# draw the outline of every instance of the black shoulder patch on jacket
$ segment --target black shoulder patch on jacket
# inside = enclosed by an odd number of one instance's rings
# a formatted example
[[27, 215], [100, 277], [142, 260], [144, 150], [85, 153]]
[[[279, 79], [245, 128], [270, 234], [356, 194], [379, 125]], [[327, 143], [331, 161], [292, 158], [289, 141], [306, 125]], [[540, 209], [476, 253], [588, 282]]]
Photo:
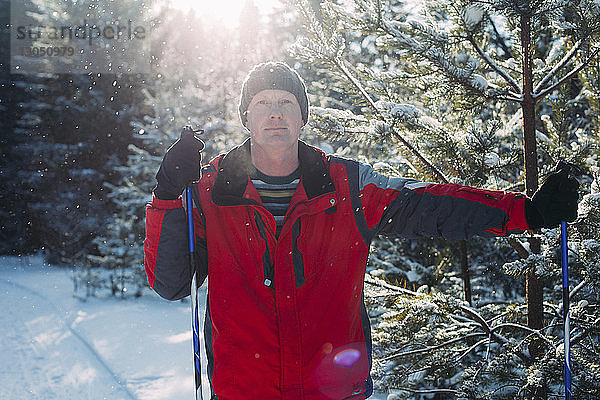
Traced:
[[309, 200], [324, 194], [335, 191], [335, 187], [331, 178], [328, 167], [321, 153], [317, 150], [303, 142], [299, 140], [299, 161], [302, 172], [302, 179], [305, 191]]
[[229, 152], [220, 160], [218, 173], [214, 184], [211, 196], [214, 203], [220, 205], [231, 202], [227, 199], [232, 197], [241, 199], [248, 183], [248, 167], [251, 163], [250, 150], [250, 140], [248, 139], [241, 145], [233, 149]]

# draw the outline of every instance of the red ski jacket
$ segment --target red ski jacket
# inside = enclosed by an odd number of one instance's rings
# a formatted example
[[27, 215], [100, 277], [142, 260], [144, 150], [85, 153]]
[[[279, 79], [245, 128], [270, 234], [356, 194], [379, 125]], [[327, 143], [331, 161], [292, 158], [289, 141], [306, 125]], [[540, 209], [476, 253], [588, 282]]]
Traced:
[[[201, 282], [208, 275], [208, 296], [204, 331], [213, 399], [231, 400], [250, 399], [364, 399], [372, 395], [370, 325], [363, 297], [363, 281], [371, 241], [376, 234], [411, 238], [436, 236], [454, 240], [467, 238], [473, 235], [501, 235], [528, 229], [524, 215], [524, 196], [517, 193], [477, 189], [453, 184], [429, 184], [401, 178], [389, 178], [356, 161], [325, 155], [319, 150], [299, 142], [299, 157], [302, 176], [291, 202], [279, 237], [275, 238], [276, 220], [262, 205], [260, 198], [248, 175], [251, 158], [249, 141], [212, 161], [194, 187], [197, 257]], [[150, 285], [161, 296], [173, 300], [189, 295], [191, 281], [188, 267], [186, 218], [181, 199], [165, 201], [155, 197], [146, 210], [145, 266]]]

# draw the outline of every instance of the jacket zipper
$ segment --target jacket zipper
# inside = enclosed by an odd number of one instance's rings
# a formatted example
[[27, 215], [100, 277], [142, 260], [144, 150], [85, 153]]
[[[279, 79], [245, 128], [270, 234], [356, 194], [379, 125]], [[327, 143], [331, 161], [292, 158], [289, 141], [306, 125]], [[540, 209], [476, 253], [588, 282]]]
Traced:
[[263, 255], [263, 264], [264, 282], [265, 286], [273, 288], [274, 269], [270, 252], [269, 242], [266, 230], [271, 230], [265, 226], [265, 224], [257, 210], [255, 210], [254, 218], [258, 228], [259, 234], [265, 242], [265, 252]]

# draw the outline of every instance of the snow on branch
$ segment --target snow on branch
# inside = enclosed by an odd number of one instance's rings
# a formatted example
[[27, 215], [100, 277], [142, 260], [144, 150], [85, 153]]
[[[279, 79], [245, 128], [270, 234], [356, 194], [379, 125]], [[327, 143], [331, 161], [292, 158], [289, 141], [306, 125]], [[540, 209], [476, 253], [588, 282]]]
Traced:
[[487, 338], [487, 334], [480, 332], [469, 334], [468, 335], [460, 336], [434, 346], [430, 346], [419, 349], [407, 351], [402, 351], [392, 354], [381, 359], [380, 361], [386, 361], [398, 358], [416, 355], [426, 353], [430, 353], [434, 351], [449, 345], [473, 338], [483, 336]]
[[534, 17], [542, 15], [547, 15], [555, 12], [569, 6], [573, 4], [573, 0], [558, 0], [560, 1], [555, 1], [544, 3], [546, 2], [542, 2], [541, 6], [532, 13], [531, 16]]
[[343, 51], [345, 47], [345, 42], [342, 36], [341, 36], [330, 29], [326, 29], [317, 17], [311, 4], [305, 0], [300, 0], [298, 9], [306, 23], [306, 31], [310, 33], [311, 38], [299, 38], [292, 46], [291, 52], [299, 58], [333, 59], [339, 56]]
[[375, 113], [379, 115], [380, 113], [374, 101], [363, 86], [345, 64], [344, 60], [340, 58], [337, 58], [333, 60], [334, 65], [339, 69], [360, 93], [363, 98], [371, 107]]
[[485, 9], [477, 4], [468, 4], [462, 11], [461, 16], [466, 28], [470, 32], [476, 29], [480, 25], [484, 18], [485, 14]]
[[553, 91], [564, 83], [572, 78], [588, 65], [590, 61], [594, 59], [600, 52], [600, 49], [598, 49], [592, 54], [577, 67], [570, 72], [557, 82], [551, 86], [541, 92], [537, 93], [533, 93], [533, 98], [537, 100], [542, 98]]
[[310, 111], [311, 115], [317, 116], [321, 118], [334, 118], [340, 120], [350, 120], [357, 123], [368, 123], [368, 119], [363, 116], [354, 114], [351, 110], [343, 110], [332, 108], [315, 107], [311, 107]]
[[354, 124], [358, 126], [368, 124], [368, 120], [364, 117], [360, 115], [357, 115], [348, 110], [342, 110], [331, 108], [311, 107], [311, 126], [323, 132], [339, 135], [363, 133], [367, 133], [368, 129], [356, 129], [348, 128], [347, 125]]
[[415, 32], [419, 33], [423, 36], [430, 40], [441, 43], [448, 43], [449, 37], [445, 32], [436, 30], [430, 26], [426, 25], [419, 21], [411, 19], [406, 22]]
[[387, 118], [408, 126], [413, 129], [434, 130], [442, 129], [442, 124], [433, 118], [426, 115], [420, 110], [414, 106], [409, 104], [401, 104], [383, 101], [379, 101], [375, 104], [379, 110], [386, 113], [385, 114]]
[[519, 98], [522, 93], [521, 89], [515, 80], [505, 71], [492, 60], [479, 46], [471, 34], [467, 38], [468, 40], [477, 52], [491, 68], [510, 84], [511, 87], [515, 90], [516, 94], [511, 94], [511, 96], [515, 98]]
[[382, 25], [389, 36], [384, 38], [378, 38], [379, 44], [383, 45], [390, 44], [407, 49], [423, 57], [436, 66], [447, 76], [461, 84], [485, 96], [488, 84], [484, 77], [475, 73], [471, 65], [467, 65], [467, 68], [459, 68], [451, 61], [451, 55], [445, 52], [431, 43], [423, 43], [416, 40], [402, 32], [411, 30], [418, 25], [422, 31], [423, 28], [421, 24], [415, 22], [405, 23], [395, 21], [383, 20]]
[[[436, 293], [434, 301], [445, 303], [447, 307], [455, 308], [461, 311], [467, 318], [466, 322], [471, 325], [474, 323], [474, 327], [478, 327], [482, 332], [474, 332], [468, 335], [484, 337], [502, 346], [508, 345], [511, 341], [496, 331], [502, 328], [510, 326], [506, 324], [502, 325], [491, 326], [479, 312], [472, 308], [463, 304], [459, 301], [441, 293]], [[422, 293], [411, 291], [388, 283], [380, 279], [370, 276], [368, 273], [365, 278], [365, 282], [371, 285], [380, 287], [391, 292], [391, 295], [395, 294], [400, 296], [404, 296], [416, 298], [423, 297]], [[418, 349], [413, 351], [396, 353], [386, 357], [386, 360], [399, 357], [424, 353], [426, 349]], [[465, 339], [463, 335], [461, 338], [454, 338], [428, 349], [432, 350], [446, 346]], [[514, 352], [518, 357], [525, 362], [529, 362], [529, 356], [523, 350]], [[510, 327], [517, 328], [523, 328], [523, 326], [511, 323]], [[531, 330], [531, 331], [539, 333], [539, 332]]]
[[[380, 118], [381, 121], [385, 122], [386, 118], [363, 86], [346, 66], [344, 60], [340, 59], [333, 59], [334, 64], [355, 87], [371, 107], [376, 115]], [[431, 170], [434, 175], [443, 182], [448, 182], [448, 180], [442, 172], [432, 163], [416, 148], [405, 138], [400, 133], [395, 130], [392, 130], [393, 135], [414, 155], [426, 166]]]
[[338, 35], [335, 35], [329, 38], [322, 36], [321, 40], [311, 40], [307, 38], [300, 38], [292, 45], [291, 52], [294, 55], [300, 58], [305, 58], [310, 60], [319, 59], [332, 60], [338, 57], [344, 51], [344, 41], [342, 37]]
[[539, 83], [534, 89], [534, 93], [538, 93], [539, 91], [543, 89], [546, 84], [551, 81], [558, 72], [561, 69], [569, 62], [586, 41], [586, 38], [581, 38], [565, 55]]

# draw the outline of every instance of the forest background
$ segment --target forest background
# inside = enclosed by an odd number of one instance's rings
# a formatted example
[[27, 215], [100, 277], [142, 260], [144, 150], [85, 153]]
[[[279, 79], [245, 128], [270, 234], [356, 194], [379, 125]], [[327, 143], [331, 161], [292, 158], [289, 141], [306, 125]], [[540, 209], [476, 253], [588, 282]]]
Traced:
[[[582, 167], [579, 219], [570, 225], [571, 327], [574, 398], [600, 398], [600, 304], [598, 146], [600, 99], [600, 1], [440, 1], [424, 3], [367, 0], [291, 2], [279, 4], [266, 12], [249, 0], [239, 9], [239, 24], [224, 23], [194, 11], [155, 2], [112, 0], [78, 1], [79, 7], [66, 8], [65, 1], [20, 1], [31, 21], [51, 19], [58, 26], [89, 19], [90, 9], [146, 11], [151, 52], [149, 72], [60, 72], [17, 73], [10, 68], [22, 61], [11, 50], [11, 1], [0, 0], [0, 177], [0, 253], [14, 255], [40, 253], [48, 263], [73, 268], [74, 296], [136, 298], [148, 288], [143, 268], [144, 206], [151, 198], [154, 176], [163, 154], [185, 124], [205, 129], [205, 161], [239, 144], [246, 135], [238, 120], [237, 101], [243, 79], [252, 65], [267, 60], [283, 60], [296, 69], [307, 82], [312, 117], [301, 138], [329, 152], [367, 162], [385, 174], [532, 194], [559, 159], [565, 159]], [[393, 398], [538, 399], [564, 397], [562, 381], [563, 334], [558, 230], [544, 230], [515, 237], [458, 241], [427, 238], [412, 240], [378, 238], [372, 246], [365, 285], [366, 299], [373, 326], [375, 383], [380, 391], [394, 390]]]

